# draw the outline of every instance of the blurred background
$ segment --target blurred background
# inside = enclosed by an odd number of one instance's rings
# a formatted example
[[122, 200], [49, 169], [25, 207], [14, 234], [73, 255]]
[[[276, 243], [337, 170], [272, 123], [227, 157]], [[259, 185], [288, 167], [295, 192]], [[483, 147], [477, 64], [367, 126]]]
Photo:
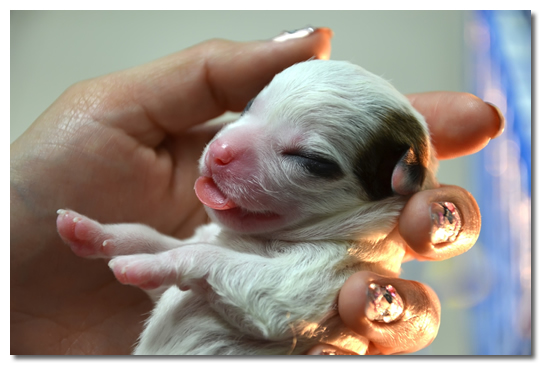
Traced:
[[507, 125], [504, 135], [492, 141], [481, 153], [441, 163], [439, 181], [462, 186], [471, 191], [479, 203], [483, 219], [481, 237], [475, 246], [464, 255], [441, 262], [413, 262], [404, 264], [402, 277], [427, 283], [437, 292], [443, 305], [439, 335], [432, 344], [416, 355], [531, 355], [531, 11], [470, 12], [466, 11], [11, 11], [10, 85], [10, 142], [14, 141], [65, 89], [75, 82], [145, 63], [212, 38], [223, 38], [240, 41], [270, 39], [283, 31], [312, 26], [330, 27], [334, 32], [331, 59], [351, 61], [389, 80], [403, 93], [441, 90], [470, 92], [498, 106], [506, 117]]

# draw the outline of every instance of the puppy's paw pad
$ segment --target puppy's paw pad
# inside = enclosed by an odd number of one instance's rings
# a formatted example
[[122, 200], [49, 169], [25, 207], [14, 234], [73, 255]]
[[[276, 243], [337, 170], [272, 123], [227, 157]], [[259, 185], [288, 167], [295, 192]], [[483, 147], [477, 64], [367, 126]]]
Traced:
[[101, 254], [104, 249], [107, 245], [103, 245], [104, 241], [103, 234], [100, 224], [76, 212], [69, 210], [59, 209], [56, 223], [58, 232], [61, 237], [70, 247], [75, 254], [82, 257], [93, 256]]

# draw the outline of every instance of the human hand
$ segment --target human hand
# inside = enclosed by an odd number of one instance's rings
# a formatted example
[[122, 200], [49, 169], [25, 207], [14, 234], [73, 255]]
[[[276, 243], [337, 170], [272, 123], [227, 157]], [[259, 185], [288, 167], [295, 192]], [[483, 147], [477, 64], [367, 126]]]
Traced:
[[[61, 243], [54, 226], [57, 207], [69, 207], [105, 223], [132, 222], [146, 223], [164, 233], [181, 238], [189, 236], [195, 227], [207, 220], [202, 206], [191, 192], [197, 175], [197, 160], [203, 147], [216, 131], [190, 128], [229, 110], [238, 111], [278, 72], [294, 63], [316, 56], [327, 57], [330, 49], [330, 33], [322, 29], [305, 38], [281, 43], [270, 42], [236, 43], [224, 41], [211, 41], [143, 66], [76, 84], [65, 92], [11, 147], [11, 354], [128, 354], [141, 330], [144, 316], [152, 308], [146, 294], [134, 288], [120, 285], [103, 262], [80, 259]], [[435, 296], [413, 312], [438, 304]], [[418, 338], [405, 338], [411, 350]], [[431, 321], [427, 327], [437, 327], [437, 322]], [[341, 296], [349, 290], [346, 283]], [[348, 313], [348, 308], [341, 310], [343, 316]]]
[[[339, 296], [339, 311], [343, 322], [357, 333], [366, 337], [370, 341], [367, 354], [395, 354], [415, 352], [429, 345], [437, 335], [440, 316], [440, 305], [436, 294], [427, 286], [418, 282], [381, 276], [370, 272], [358, 272], [350, 277], [343, 286]], [[403, 243], [407, 249], [403, 262], [411, 259], [424, 260], [443, 260], [463, 253], [473, 246], [479, 236], [481, 221], [479, 210], [475, 200], [467, 191], [457, 186], [442, 185], [438, 188], [416, 193], [410, 199], [401, 214], [398, 225], [388, 238]], [[425, 118], [429, 126], [433, 143], [440, 160], [455, 158], [477, 152], [503, 131], [504, 119], [498, 110], [470, 94], [446, 92], [431, 92], [407, 96], [412, 104]], [[367, 290], [370, 283], [393, 286], [404, 302], [404, 313], [391, 323], [380, 323], [369, 319], [366, 314]], [[431, 214], [432, 203], [452, 202], [457, 208], [461, 224], [456, 226], [458, 234], [454, 239], [439, 241], [437, 233], [431, 240], [432, 232], [438, 231]], [[309, 354], [352, 354], [346, 350], [323, 344], [311, 350]]]
[[314, 57], [329, 57], [331, 32], [326, 29], [319, 29], [305, 38], [279, 42], [270, 41], [239, 43], [219, 40], [207, 42], [140, 67], [77, 83], [60, 96], [11, 147], [11, 213], [10, 226], [11, 344], [11, 354], [129, 354], [142, 328], [143, 321], [152, 306], [146, 294], [136, 288], [120, 285], [103, 261], [78, 259], [62, 241], [55, 230], [56, 210], [60, 207], [71, 208], [105, 223], [136, 222], [147, 224], [168, 235], [185, 238], [207, 219], [202, 205], [193, 192], [194, 181], [198, 175], [197, 163], [204, 146], [217, 130], [201, 128], [194, 131], [190, 128], [218, 116], [227, 110], [240, 111], [276, 74], [293, 64]]

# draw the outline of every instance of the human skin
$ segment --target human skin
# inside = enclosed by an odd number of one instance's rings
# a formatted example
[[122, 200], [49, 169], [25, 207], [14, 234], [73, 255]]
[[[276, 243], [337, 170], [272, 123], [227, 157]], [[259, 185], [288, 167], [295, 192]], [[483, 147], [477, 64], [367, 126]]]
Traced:
[[[217, 131], [212, 128], [192, 128], [227, 111], [239, 111], [280, 71], [293, 64], [314, 57], [329, 58], [332, 32], [322, 27], [304, 38], [278, 42], [266, 41], [243, 43], [213, 40], [139, 67], [77, 83], [64, 92], [10, 148], [10, 260], [11, 354], [130, 354], [152, 304], [145, 293], [136, 288], [122, 285], [116, 280], [103, 260], [88, 260], [77, 257], [62, 242], [56, 231], [55, 221], [57, 208], [71, 208], [104, 223], [135, 222], [146, 224], [165, 234], [181, 238], [189, 237], [195, 228], [208, 220], [203, 208], [193, 192], [193, 184], [198, 175], [197, 161], [204, 146]], [[480, 225], [479, 213], [474, 198], [460, 187], [444, 186], [433, 191], [418, 193], [412, 197], [389, 239], [404, 240], [408, 245], [408, 258], [441, 260], [460, 253], [471, 247], [477, 238]], [[428, 93], [408, 96], [413, 104], [427, 119], [439, 158], [452, 158], [479, 151], [499, 132], [500, 120], [495, 110], [472, 95], [459, 93]], [[422, 302], [417, 314], [432, 313], [424, 318], [430, 331], [421, 334], [409, 333], [399, 344], [389, 340], [395, 330], [390, 326], [384, 330], [388, 336], [376, 335], [361, 313], [365, 302], [354, 294], [363, 288], [370, 273], [359, 273], [347, 281], [340, 295], [340, 313], [346, 324], [372, 341], [372, 353], [392, 353], [416, 351], [432, 341], [439, 325], [439, 301], [430, 289], [395, 278], [393, 282], [406, 300]], [[434, 248], [427, 238], [431, 223], [426, 208], [431, 201], [452, 201], [465, 218], [461, 243], [449, 246], [444, 253]], [[449, 126], [459, 129], [460, 133], [449, 132]]]

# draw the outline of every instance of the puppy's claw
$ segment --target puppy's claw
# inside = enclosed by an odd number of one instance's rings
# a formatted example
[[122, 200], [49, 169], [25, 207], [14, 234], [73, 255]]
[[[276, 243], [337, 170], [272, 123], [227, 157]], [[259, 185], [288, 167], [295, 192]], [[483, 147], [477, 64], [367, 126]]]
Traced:
[[114, 260], [110, 260], [108, 263], [109, 268], [112, 270], [114, 270], [114, 266], [115, 266]]

